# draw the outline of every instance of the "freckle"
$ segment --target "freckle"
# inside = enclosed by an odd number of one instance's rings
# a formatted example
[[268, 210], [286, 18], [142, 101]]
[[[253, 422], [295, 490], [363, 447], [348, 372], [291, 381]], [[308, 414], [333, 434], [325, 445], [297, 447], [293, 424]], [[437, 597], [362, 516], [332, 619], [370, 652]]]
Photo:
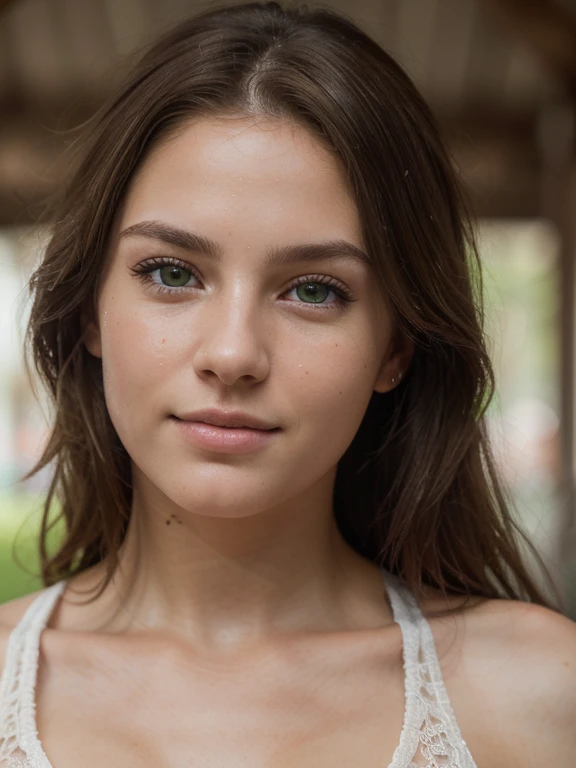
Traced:
[[171, 521], [169, 520], [164, 521], [166, 522], [166, 525], [170, 525], [171, 523]]

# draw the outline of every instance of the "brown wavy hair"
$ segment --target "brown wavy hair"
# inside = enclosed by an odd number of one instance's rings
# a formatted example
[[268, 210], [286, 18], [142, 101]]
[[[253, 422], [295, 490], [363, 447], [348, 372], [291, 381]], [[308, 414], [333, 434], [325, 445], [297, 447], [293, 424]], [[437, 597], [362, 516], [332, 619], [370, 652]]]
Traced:
[[[355, 199], [375, 277], [390, 306], [398, 329], [414, 341], [415, 351], [408, 374], [391, 393], [374, 393], [357, 433], [337, 468], [333, 512], [343, 536], [358, 553], [405, 579], [418, 600], [429, 586], [454, 595], [517, 599], [552, 607], [525, 563], [522, 545], [532, 553], [555, 589], [542, 558], [515, 520], [509, 495], [499, 479], [489, 443], [485, 414], [494, 392], [494, 376], [483, 331], [482, 276], [471, 216], [432, 113], [403, 69], [347, 15], [326, 8], [253, 2], [209, 8], [176, 26], [143, 52], [121, 87], [87, 125], [79, 159], [51, 214], [50, 237], [43, 260], [29, 279], [33, 302], [24, 344], [29, 377], [32, 363], [47, 388], [53, 405], [53, 426], [43, 454], [24, 481], [53, 461], [53, 473], [45, 501], [39, 541], [41, 576], [45, 587], [105, 560], [107, 570], [97, 595], [110, 583], [132, 510], [131, 460], [113, 427], [105, 404], [101, 360], [90, 355], [83, 344], [81, 313], [94, 313], [111, 226], [129, 183], [151, 146], [192, 118], [235, 113], [279, 118], [307, 127], [342, 164]], [[50, 529], [58, 520], [66, 529], [53, 552], [47, 545]], [[58, 502], [58, 516], [52, 514], [53, 500]]]

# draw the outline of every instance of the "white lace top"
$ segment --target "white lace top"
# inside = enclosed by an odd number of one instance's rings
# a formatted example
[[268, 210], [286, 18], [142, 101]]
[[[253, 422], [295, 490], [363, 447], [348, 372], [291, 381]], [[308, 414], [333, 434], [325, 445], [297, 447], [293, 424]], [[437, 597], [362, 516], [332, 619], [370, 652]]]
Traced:
[[[382, 568], [382, 573], [389, 597], [394, 620], [400, 626], [403, 638], [403, 663], [405, 674], [405, 715], [399, 742], [388, 768], [477, 768], [458, 727], [443, 681], [431, 630], [414, 597], [402, 580]], [[29, 606], [19, 623], [10, 634], [3, 674], [0, 678], [0, 768], [53, 768], [42, 747], [38, 733], [35, 714], [35, 688], [37, 675], [41, 633], [66, 585], [66, 581], [62, 581], [42, 591]]]

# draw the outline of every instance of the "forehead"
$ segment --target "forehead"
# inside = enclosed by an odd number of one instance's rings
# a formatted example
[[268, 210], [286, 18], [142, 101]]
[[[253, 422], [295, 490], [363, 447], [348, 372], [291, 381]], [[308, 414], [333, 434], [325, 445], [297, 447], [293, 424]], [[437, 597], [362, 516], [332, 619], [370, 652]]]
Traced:
[[265, 233], [283, 236], [296, 229], [298, 237], [317, 236], [361, 238], [358, 212], [341, 165], [331, 152], [307, 129], [297, 124], [262, 117], [213, 117], [193, 120], [183, 124], [171, 135], [158, 143], [145, 159], [130, 185], [123, 209], [121, 227], [129, 226], [141, 218], [167, 220], [172, 224], [213, 230], [206, 235], [214, 236], [214, 226], [221, 232], [226, 227], [261, 235]]

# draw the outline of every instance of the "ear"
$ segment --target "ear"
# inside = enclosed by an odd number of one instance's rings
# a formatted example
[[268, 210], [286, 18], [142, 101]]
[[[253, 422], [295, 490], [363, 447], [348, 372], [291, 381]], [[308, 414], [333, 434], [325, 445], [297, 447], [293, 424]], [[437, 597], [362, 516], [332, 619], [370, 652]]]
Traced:
[[98, 358], [102, 358], [102, 349], [100, 331], [98, 323], [93, 316], [93, 312], [83, 309], [80, 315], [80, 321], [83, 341], [85, 346], [89, 353]]
[[382, 363], [374, 388], [376, 392], [384, 393], [392, 390], [401, 382], [407, 371], [411, 362], [414, 352], [414, 341], [402, 334], [397, 334], [397, 337], [393, 345], [391, 353], [386, 355]]

